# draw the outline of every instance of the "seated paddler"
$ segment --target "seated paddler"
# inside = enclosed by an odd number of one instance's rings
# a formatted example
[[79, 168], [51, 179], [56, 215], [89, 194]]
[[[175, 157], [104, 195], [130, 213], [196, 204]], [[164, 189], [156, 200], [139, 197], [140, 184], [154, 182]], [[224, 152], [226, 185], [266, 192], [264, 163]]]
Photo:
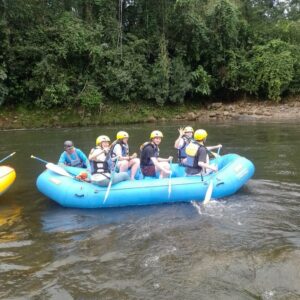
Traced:
[[140, 148], [141, 152], [140, 156], [141, 166], [141, 171], [144, 176], [155, 177], [158, 171], [160, 178], [164, 178], [168, 177], [171, 171], [169, 162], [170, 163], [174, 157], [170, 156], [167, 158], [163, 158], [159, 157], [159, 147], [158, 147], [161, 142], [163, 135], [161, 131], [155, 130], [150, 133], [150, 141], [145, 142]]
[[122, 172], [116, 173], [114, 169], [116, 167], [112, 167], [112, 163], [110, 155], [110, 138], [105, 135], [100, 135], [96, 140], [96, 147], [91, 149], [89, 156], [89, 159], [92, 166], [92, 171], [91, 182], [98, 185], [103, 186], [108, 186], [111, 179], [112, 179], [112, 184], [127, 180], [130, 178], [127, 172]]
[[213, 171], [217, 171], [217, 166], [213, 165], [209, 163], [208, 151], [205, 146], [205, 142], [208, 135], [206, 131], [202, 129], [197, 129], [194, 134], [194, 140], [187, 146], [186, 151], [187, 157], [185, 163], [186, 166], [185, 171], [188, 176], [201, 175], [205, 175]]
[[110, 148], [110, 154], [112, 159], [114, 160], [118, 159], [117, 166], [119, 172], [127, 172], [128, 168], [130, 171], [130, 180], [134, 180], [138, 170], [140, 166], [140, 159], [138, 158], [136, 152], [131, 155], [130, 155], [128, 142], [129, 136], [128, 132], [123, 131], [119, 131], [116, 136], [116, 139], [112, 144]]
[[61, 155], [59, 159], [58, 164], [64, 166], [69, 166], [82, 168], [86, 168], [87, 172], [91, 172], [91, 169], [89, 161], [86, 155], [79, 149], [74, 147], [74, 145], [72, 141], [68, 140], [64, 142], [64, 151]]
[[184, 129], [182, 128], [178, 128], [179, 136], [175, 142], [174, 146], [176, 150], [177, 148], [178, 154], [178, 163], [182, 165], [184, 165], [184, 162], [187, 156], [186, 153], [186, 147], [189, 145], [193, 138], [194, 129], [192, 127], [188, 126], [187, 125]]

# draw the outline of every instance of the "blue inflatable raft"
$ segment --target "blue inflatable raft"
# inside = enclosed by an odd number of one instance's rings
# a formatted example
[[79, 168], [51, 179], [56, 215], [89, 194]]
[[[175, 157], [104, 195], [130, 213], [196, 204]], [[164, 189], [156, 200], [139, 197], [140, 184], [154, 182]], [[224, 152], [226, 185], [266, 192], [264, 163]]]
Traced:
[[[216, 159], [214, 163], [218, 164], [218, 172], [203, 177], [199, 176], [185, 176], [184, 168], [176, 164], [172, 164], [172, 178], [159, 179], [157, 178], [148, 178], [131, 181], [125, 181], [112, 185], [107, 200], [103, 201], [108, 187], [100, 187], [90, 183], [79, 181], [74, 178], [60, 175], [46, 169], [37, 179], [37, 186], [39, 191], [46, 196], [64, 207], [85, 208], [94, 208], [115, 207], [135, 205], [151, 205], [155, 204], [196, 201], [203, 201], [210, 182], [213, 182], [212, 198], [215, 199], [226, 197], [236, 193], [254, 174], [255, 168], [252, 162], [247, 159], [236, 154], [227, 154]], [[65, 169], [73, 175], [77, 174], [83, 169], [68, 167]]]

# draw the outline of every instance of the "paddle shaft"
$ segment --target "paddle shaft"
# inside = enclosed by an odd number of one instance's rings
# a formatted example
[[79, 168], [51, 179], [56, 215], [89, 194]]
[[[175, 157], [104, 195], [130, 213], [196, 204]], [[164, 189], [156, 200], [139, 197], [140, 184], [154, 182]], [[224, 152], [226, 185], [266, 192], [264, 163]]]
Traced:
[[[207, 149], [207, 151], [211, 154], [216, 158], [220, 157], [219, 156], [219, 151], [218, 149], [218, 153], [212, 151]], [[220, 148], [219, 147], [219, 149], [220, 149]]]
[[0, 159], [0, 163], [1, 163], [15, 154], [17, 152], [14, 152], [9, 155], [5, 157], [1, 160]]
[[115, 163], [112, 173], [111, 172], [111, 177], [108, 185], [107, 192], [106, 190], [105, 196], [103, 202], [104, 203], [105, 203], [108, 197], [111, 187], [113, 179], [116, 169], [118, 162], [118, 157], [115, 162]]
[[[213, 180], [211, 179], [207, 189], [203, 203], [205, 206], [210, 201], [213, 190]], [[218, 169], [218, 159], [220, 156], [219, 154], [221, 147], [219, 147], [217, 152], [216, 159], [216, 163]], [[216, 171], [215, 174], [216, 175], [218, 171]]]
[[45, 163], [45, 164], [49, 163], [49, 162], [42, 159], [33, 155], [31, 155], [31, 159], [32, 158], [41, 162]]
[[172, 158], [170, 161], [170, 172], [169, 176], [168, 191], [168, 198], [170, 198], [171, 192], [171, 183], [172, 169]]

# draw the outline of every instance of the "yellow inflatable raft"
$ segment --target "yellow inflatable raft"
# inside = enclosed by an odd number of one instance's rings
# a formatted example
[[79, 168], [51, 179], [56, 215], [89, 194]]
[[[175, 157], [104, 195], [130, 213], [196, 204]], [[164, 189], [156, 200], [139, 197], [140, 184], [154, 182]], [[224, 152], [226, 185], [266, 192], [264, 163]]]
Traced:
[[2, 195], [13, 183], [16, 177], [16, 174], [14, 169], [8, 166], [0, 166], [0, 195]]

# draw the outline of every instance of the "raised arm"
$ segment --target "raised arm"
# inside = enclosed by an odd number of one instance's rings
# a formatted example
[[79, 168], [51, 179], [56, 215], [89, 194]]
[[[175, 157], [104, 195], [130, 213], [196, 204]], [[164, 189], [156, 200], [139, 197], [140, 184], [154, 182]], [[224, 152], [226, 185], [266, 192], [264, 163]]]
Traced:
[[179, 134], [179, 136], [176, 140], [174, 144], [174, 148], [177, 149], [181, 149], [183, 146], [183, 142], [184, 144], [183, 138], [182, 138], [184, 134], [184, 130], [183, 128], [179, 128], [178, 130]]
[[97, 148], [95, 149], [94, 147], [90, 152], [88, 158], [90, 160], [95, 160], [97, 156], [98, 156], [104, 152], [104, 150]]

